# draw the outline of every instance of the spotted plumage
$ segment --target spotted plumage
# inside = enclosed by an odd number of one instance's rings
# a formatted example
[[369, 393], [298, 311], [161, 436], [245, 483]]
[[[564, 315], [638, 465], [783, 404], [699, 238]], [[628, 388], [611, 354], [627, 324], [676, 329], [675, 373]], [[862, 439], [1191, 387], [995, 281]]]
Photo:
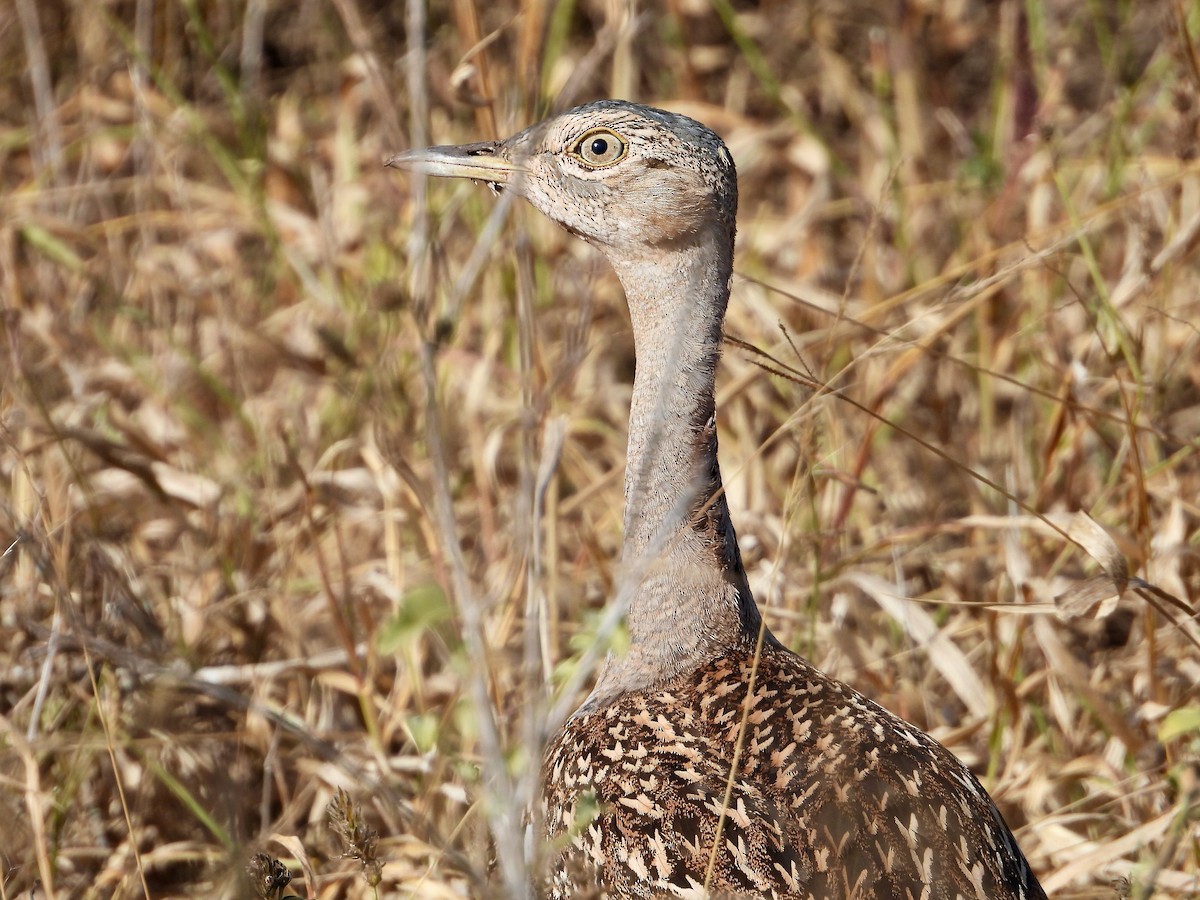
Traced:
[[788, 651], [767, 647], [756, 665], [753, 648], [748, 646], [650, 690], [627, 693], [601, 709], [574, 718], [549, 746], [544, 768], [547, 833], [565, 844], [546, 886], [547, 897], [566, 900], [603, 887], [614, 897], [923, 898], [930, 900], [1044, 897], [1006, 825], [974, 775], [936, 741]]
[[503, 141], [411, 151], [388, 162], [431, 174], [472, 178], [515, 193], [607, 255], [626, 292], [637, 359], [630, 414], [623, 567], [635, 586], [627, 614], [629, 652], [607, 658], [591, 696], [552, 738], [543, 763], [543, 800], [533, 816], [542, 828], [545, 870], [537, 879], [548, 900], [601, 896], [614, 898], [723, 897], [834, 900], [1029, 900], [1045, 896], [993, 802], [970, 771], [937, 742], [784, 648], [763, 624], [744, 571], [718, 465], [714, 396], [723, 320], [730, 293], [738, 184], [731, 154], [714, 132], [684, 116], [623, 102], [601, 100], [569, 111]]

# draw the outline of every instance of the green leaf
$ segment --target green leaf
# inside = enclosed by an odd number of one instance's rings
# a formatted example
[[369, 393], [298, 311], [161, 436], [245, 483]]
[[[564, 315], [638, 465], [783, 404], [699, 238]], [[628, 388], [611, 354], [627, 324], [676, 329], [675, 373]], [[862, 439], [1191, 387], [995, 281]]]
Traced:
[[450, 619], [451, 610], [443, 592], [436, 584], [419, 586], [403, 597], [395, 613], [377, 631], [377, 645], [381, 653], [390, 654], [397, 652], [404, 643], [419, 636], [421, 632], [432, 628]]
[[427, 753], [436, 748], [439, 729], [439, 717], [429, 714], [416, 714], [407, 717], [406, 722], [409, 732], [419, 752]]
[[1160, 743], [1165, 744], [1179, 737], [1192, 733], [1200, 738], [1200, 707], [1193, 706], [1174, 710], [1165, 717], [1160, 725], [1158, 737]]
[[21, 229], [21, 234], [28, 243], [40, 251], [48, 258], [58, 263], [73, 272], [81, 272], [84, 268], [84, 263], [81, 257], [65, 242], [61, 240], [49, 231], [34, 224], [25, 224]]

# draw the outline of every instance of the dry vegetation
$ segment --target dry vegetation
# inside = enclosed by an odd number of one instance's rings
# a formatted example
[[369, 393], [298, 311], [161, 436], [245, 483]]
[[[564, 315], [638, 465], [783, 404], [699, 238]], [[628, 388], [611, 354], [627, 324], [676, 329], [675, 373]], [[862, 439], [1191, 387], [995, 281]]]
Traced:
[[[984, 777], [1053, 896], [1187, 897], [1200, 893], [1200, 626], [1200, 129], [1200, 5], [1194, 2], [928, 3], [671, 1], [632, 16], [623, 2], [436, 2], [427, 13], [373, 0], [14, 1], [0, 27], [0, 897], [238, 896], [250, 892], [245, 867], [262, 850], [290, 865], [295, 893], [329, 897], [387, 896], [500, 896], [519, 852], [519, 810], [548, 708], [576, 702], [616, 569], [631, 341], [620, 289], [598, 255], [529, 212], [470, 184], [419, 184], [379, 165], [387, 151], [506, 134], [565, 102], [622, 95], [702, 118], [727, 138], [742, 176], [738, 263], [720, 397], [724, 471], [755, 590], [782, 640], [941, 738]], [[263, 856], [254, 871], [268, 882], [281, 871]]]

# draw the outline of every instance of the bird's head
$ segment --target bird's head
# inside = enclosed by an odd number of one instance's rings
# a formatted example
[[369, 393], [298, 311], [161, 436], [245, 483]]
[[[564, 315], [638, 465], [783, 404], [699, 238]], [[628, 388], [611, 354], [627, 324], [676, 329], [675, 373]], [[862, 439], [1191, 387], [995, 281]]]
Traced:
[[570, 232], [599, 245], [610, 255], [641, 247], [686, 244], [712, 228], [724, 229], [732, 237], [737, 201], [736, 171], [731, 155], [722, 140], [708, 128], [688, 117], [623, 101], [598, 101], [571, 109], [501, 141], [413, 150], [391, 157], [385, 164], [438, 176], [463, 177], [486, 182], [496, 190], [512, 190]]

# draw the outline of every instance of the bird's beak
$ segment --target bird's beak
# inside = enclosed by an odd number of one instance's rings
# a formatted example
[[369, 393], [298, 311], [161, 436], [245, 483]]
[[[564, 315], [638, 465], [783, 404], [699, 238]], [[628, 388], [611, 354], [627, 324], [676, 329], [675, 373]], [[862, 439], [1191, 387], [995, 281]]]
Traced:
[[509, 186], [517, 176], [525, 172], [526, 168], [510, 160], [508, 147], [502, 142], [484, 142], [454, 146], [438, 146], [425, 149], [411, 150], [394, 155], [385, 161], [385, 166], [404, 169], [433, 176], [466, 178], [486, 182], [495, 187]]

